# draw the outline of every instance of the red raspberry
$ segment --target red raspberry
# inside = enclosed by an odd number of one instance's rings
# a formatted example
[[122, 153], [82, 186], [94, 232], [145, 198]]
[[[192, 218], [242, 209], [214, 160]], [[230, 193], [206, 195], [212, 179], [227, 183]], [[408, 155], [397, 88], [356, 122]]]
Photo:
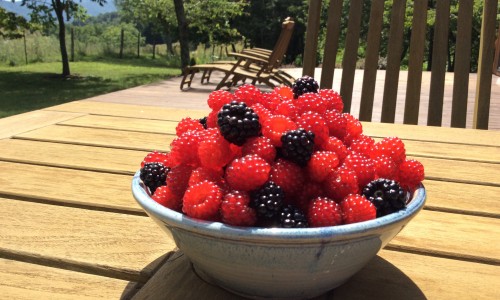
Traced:
[[260, 103], [255, 103], [250, 107], [259, 117], [259, 121], [262, 125], [270, 116], [271, 118], [272, 114], [270, 110]]
[[[274, 92], [270, 92], [272, 93], [262, 93], [258, 99], [258, 103], [262, 105], [267, 109], [270, 111], [274, 111], [277, 105], [281, 103], [281, 99], [280, 95]], [[259, 116], [260, 118], [260, 113]]]
[[275, 161], [271, 168], [269, 179], [281, 187], [285, 194], [286, 200], [292, 199], [300, 191], [305, 180], [305, 176], [302, 169], [298, 165], [294, 163], [280, 158]]
[[177, 124], [176, 129], [176, 136], [180, 136], [184, 133], [191, 130], [197, 131], [201, 131], [205, 129], [204, 128], [202, 124], [197, 120], [186, 117], [188, 118], [184, 118]]
[[408, 159], [410, 160], [406, 160], [399, 165], [398, 175], [398, 179], [401, 186], [409, 191], [415, 190], [418, 185], [424, 180], [425, 176], [424, 168], [422, 164], [418, 161], [413, 159]]
[[349, 195], [341, 201], [340, 206], [342, 211], [343, 223], [348, 224], [371, 220], [376, 218], [376, 209], [374, 205], [362, 195], [353, 195]]
[[301, 114], [307, 111], [313, 111], [322, 114], [327, 110], [327, 104], [325, 100], [317, 93], [306, 93], [301, 95], [294, 101], [295, 105], [298, 109], [299, 114]]
[[166, 182], [169, 187], [174, 194], [181, 198], [183, 197], [184, 193], [188, 186], [188, 184], [193, 168], [183, 164], [181, 164], [176, 166], [171, 168], [171, 169], [167, 175]]
[[282, 86], [274, 88], [274, 92], [280, 95], [280, 97], [284, 100], [292, 100], [293, 98], [293, 91], [290, 87], [286, 86]]
[[275, 109], [274, 108], [273, 114], [278, 115], [282, 115], [288, 117], [293, 120], [294, 119], [298, 116], [298, 108], [295, 106], [294, 101], [290, 100], [285, 100], [278, 104]]
[[228, 166], [225, 171], [225, 177], [227, 182], [230, 187], [236, 190], [249, 191], [256, 189], [264, 184], [268, 180], [271, 167], [264, 159], [256, 155], [248, 155], [233, 160]]
[[204, 181], [188, 188], [184, 194], [183, 201], [182, 211], [190, 217], [206, 220], [212, 220], [217, 219], [222, 199], [222, 191], [215, 183], [208, 181]]
[[362, 188], [371, 181], [375, 179], [375, 168], [372, 160], [361, 155], [356, 153], [351, 153], [345, 158], [343, 165], [349, 169], [353, 170], [356, 174], [358, 180], [358, 184], [360, 188]]
[[373, 158], [383, 155], [390, 157], [394, 162], [398, 165], [403, 162], [406, 158], [405, 146], [402, 140], [396, 137], [387, 137], [374, 144], [371, 155], [372, 159]]
[[326, 122], [322, 116], [318, 112], [308, 111], [300, 115], [296, 120], [297, 125], [301, 128], [303, 128], [307, 131], [312, 131], [315, 135], [314, 141], [316, 145], [320, 146], [327, 142], [329, 135], [329, 130]]
[[346, 135], [345, 135], [343, 140], [345, 144], [349, 146], [353, 140], [355, 140], [362, 132], [362, 126], [361, 122], [352, 115], [348, 113], [344, 113], [343, 115], [344, 115], [346, 122]]
[[323, 115], [328, 127], [330, 136], [333, 136], [341, 140], [343, 140], [346, 134], [347, 121], [344, 115], [344, 114], [338, 112], [333, 110], [329, 111], [326, 111]]
[[322, 145], [321, 150], [327, 151], [331, 151], [336, 153], [340, 163], [342, 163], [349, 153], [348, 149], [347, 148], [342, 141], [337, 138], [333, 136], [330, 136], [325, 144]]
[[243, 145], [242, 150], [242, 155], [256, 154], [266, 160], [270, 164], [273, 162], [276, 156], [276, 149], [272, 144], [270, 139], [264, 136], [259, 137], [251, 138]]
[[294, 130], [298, 128], [296, 124], [289, 118], [285, 116], [279, 115], [274, 115], [267, 120], [263, 125], [262, 130], [262, 134], [271, 140], [272, 144], [276, 147], [280, 147], [282, 145], [281, 140], [281, 136], [286, 132], [290, 130]]
[[249, 206], [250, 201], [250, 197], [248, 193], [240, 191], [233, 191], [224, 195], [223, 200], [221, 206], [221, 211], [222, 221], [227, 224], [235, 226], [252, 226], [256, 224], [257, 218], [255, 210]]
[[200, 162], [198, 155], [198, 147], [200, 139], [200, 131], [188, 131], [173, 140], [170, 146], [171, 148], [171, 156], [175, 164], [185, 164], [196, 167], [199, 166]]
[[234, 95], [238, 101], [245, 102], [248, 106], [252, 106], [260, 97], [261, 92], [258, 88], [251, 84], [244, 84], [240, 86], [235, 90]]
[[314, 199], [318, 197], [324, 197], [325, 193], [322, 185], [316, 182], [310, 181], [304, 182], [304, 184], [298, 194], [294, 199], [292, 204], [293, 204], [300, 209], [307, 213], [310, 202]]
[[344, 106], [343, 101], [340, 95], [335, 91], [331, 89], [320, 89], [318, 93], [325, 101], [326, 102], [327, 110], [334, 110], [340, 113], [343, 111]]
[[351, 142], [350, 146], [350, 150], [367, 157], [370, 157], [373, 147], [376, 141], [372, 138], [363, 134], [360, 134], [356, 139]]
[[339, 204], [331, 199], [324, 197], [319, 197], [312, 200], [309, 207], [307, 215], [310, 227], [316, 227], [333, 226], [342, 224], [342, 212]]
[[338, 166], [339, 162], [338, 158], [335, 152], [327, 151], [318, 151], [313, 153], [307, 165], [306, 169], [310, 178], [317, 182], [321, 182]]
[[395, 180], [397, 175], [398, 170], [398, 166], [395, 163], [390, 157], [383, 155], [372, 159], [373, 162], [375, 167], [376, 178], [383, 178], [388, 179]]
[[212, 110], [207, 117], [207, 128], [218, 128], [217, 122], [218, 116], [218, 110]]
[[353, 170], [343, 167], [339, 167], [333, 172], [328, 175], [323, 184], [323, 187], [327, 196], [335, 201], [339, 202], [349, 194], [355, 194], [359, 192], [358, 180], [356, 174]]
[[231, 149], [230, 144], [225, 138], [218, 134], [209, 136], [199, 142], [198, 147], [198, 152], [199, 160], [202, 166], [209, 168], [215, 169], [219, 169], [223, 167], [231, 161], [232, 157], [232, 153]]
[[198, 167], [192, 171], [188, 182], [188, 186], [192, 186], [197, 184], [203, 181], [210, 181], [215, 183], [222, 187], [223, 183], [223, 173], [222, 169], [220, 169], [216, 170], [203, 167]]
[[155, 151], [148, 153], [141, 163], [141, 169], [146, 163], [153, 162], [159, 162], [163, 164], [164, 166], [169, 167], [173, 166], [174, 164], [171, 158], [170, 153], [166, 153]]
[[219, 111], [223, 105], [231, 102], [235, 98], [234, 95], [227, 91], [223, 90], [217, 90], [212, 92], [211, 92], [208, 97], [207, 103], [208, 105], [212, 110]]
[[156, 190], [152, 197], [153, 200], [162, 205], [168, 208], [179, 212], [181, 211], [182, 203], [182, 198], [177, 195], [171, 190], [169, 186], [161, 186], [156, 189]]

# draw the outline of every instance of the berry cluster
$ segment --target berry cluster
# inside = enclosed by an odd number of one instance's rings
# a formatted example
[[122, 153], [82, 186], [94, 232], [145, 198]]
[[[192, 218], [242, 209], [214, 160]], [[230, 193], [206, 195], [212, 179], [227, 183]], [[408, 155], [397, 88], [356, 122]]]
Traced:
[[316, 81], [309, 76], [297, 80], [293, 88], [281, 86], [270, 92], [262, 92], [254, 86], [248, 84], [238, 87], [233, 94], [227, 91], [215, 91], [210, 94], [207, 102], [211, 110], [207, 117], [200, 120], [185, 118], [176, 126], [176, 137], [171, 144], [169, 153], [152, 152], [147, 155], [141, 165], [141, 178], [156, 202], [194, 218], [212, 221], [217, 221], [236, 226], [267, 226], [293, 228], [330, 226], [360, 222], [389, 214], [404, 208], [411, 194], [424, 178], [424, 168], [420, 162], [407, 158], [404, 144], [398, 137], [388, 137], [377, 141], [363, 133], [361, 122], [348, 113], [343, 113], [343, 103], [339, 94], [329, 89], [319, 89]]

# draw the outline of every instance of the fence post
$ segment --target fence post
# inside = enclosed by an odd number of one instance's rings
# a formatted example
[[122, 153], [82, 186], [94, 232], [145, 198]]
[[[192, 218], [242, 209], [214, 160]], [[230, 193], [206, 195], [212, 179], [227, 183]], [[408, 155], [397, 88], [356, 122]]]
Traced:
[[74, 62], [74, 56], [75, 58], [74, 53], [74, 29], [75, 28], [71, 27], [70, 35], [71, 47], [70, 45], [71, 49], [70, 48], [71, 52], [71, 56], [70, 61], [73, 62]]
[[121, 31], [120, 40], [120, 48], [119, 57], [120, 59], [123, 58], [123, 54], [124, 42], [124, 30], [122, 27]]
[[308, 75], [313, 77], [316, 65], [316, 54], [318, 42], [318, 37], [320, 26], [320, 17], [322, 2], [321, 0], [309, 0], [308, 21], [307, 20], [306, 37], [305, 46], [303, 60], [303, 70], [302, 75]]
[[26, 40], [26, 32], [24, 29], [23, 34], [24, 46], [25, 62], [26, 66], [28, 63], [27, 47]]
[[141, 57], [140, 56], [140, 41], [141, 33], [139, 30], [137, 38], [137, 58]]

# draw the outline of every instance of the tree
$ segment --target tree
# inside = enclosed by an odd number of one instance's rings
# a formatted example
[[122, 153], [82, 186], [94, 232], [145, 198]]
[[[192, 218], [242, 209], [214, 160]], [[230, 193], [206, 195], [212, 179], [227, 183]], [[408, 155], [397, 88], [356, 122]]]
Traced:
[[30, 25], [27, 20], [23, 16], [19, 16], [12, 12], [7, 12], [4, 8], [0, 7], [0, 36], [5, 38], [14, 39], [23, 37], [24, 31], [30, 29]]
[[[32, 10], [30, 16], [33, 23], [54, 25], [57, 18], [58, 32], [60, 46], [60, 50], [62, 62], [62, 76], [70, 76], [70, 69], [65, 37], [66, 33], [65, 20], [69, 21], [73, 18], [77, 19], [86, 17], [86, 10], [74, 0], [22, 0], [22, 5]], [[90, 0], [101, 5], [105, 4], [107, 0]], [[57, 16], [54, 18], [53, 13]]]

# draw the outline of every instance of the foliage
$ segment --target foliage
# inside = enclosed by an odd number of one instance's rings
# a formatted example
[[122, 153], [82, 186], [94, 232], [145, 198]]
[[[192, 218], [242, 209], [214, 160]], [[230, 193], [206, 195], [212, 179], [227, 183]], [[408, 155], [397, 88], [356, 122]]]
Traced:
[[15, 38], [19, 38], [23, 36], [25, 31], [31, 28], [30, 24], [23, 16], [19, 16], [12, 12], [7, 12], [4, 8], [0, 7], [0, 36], [6, 38], [14, 39]]

